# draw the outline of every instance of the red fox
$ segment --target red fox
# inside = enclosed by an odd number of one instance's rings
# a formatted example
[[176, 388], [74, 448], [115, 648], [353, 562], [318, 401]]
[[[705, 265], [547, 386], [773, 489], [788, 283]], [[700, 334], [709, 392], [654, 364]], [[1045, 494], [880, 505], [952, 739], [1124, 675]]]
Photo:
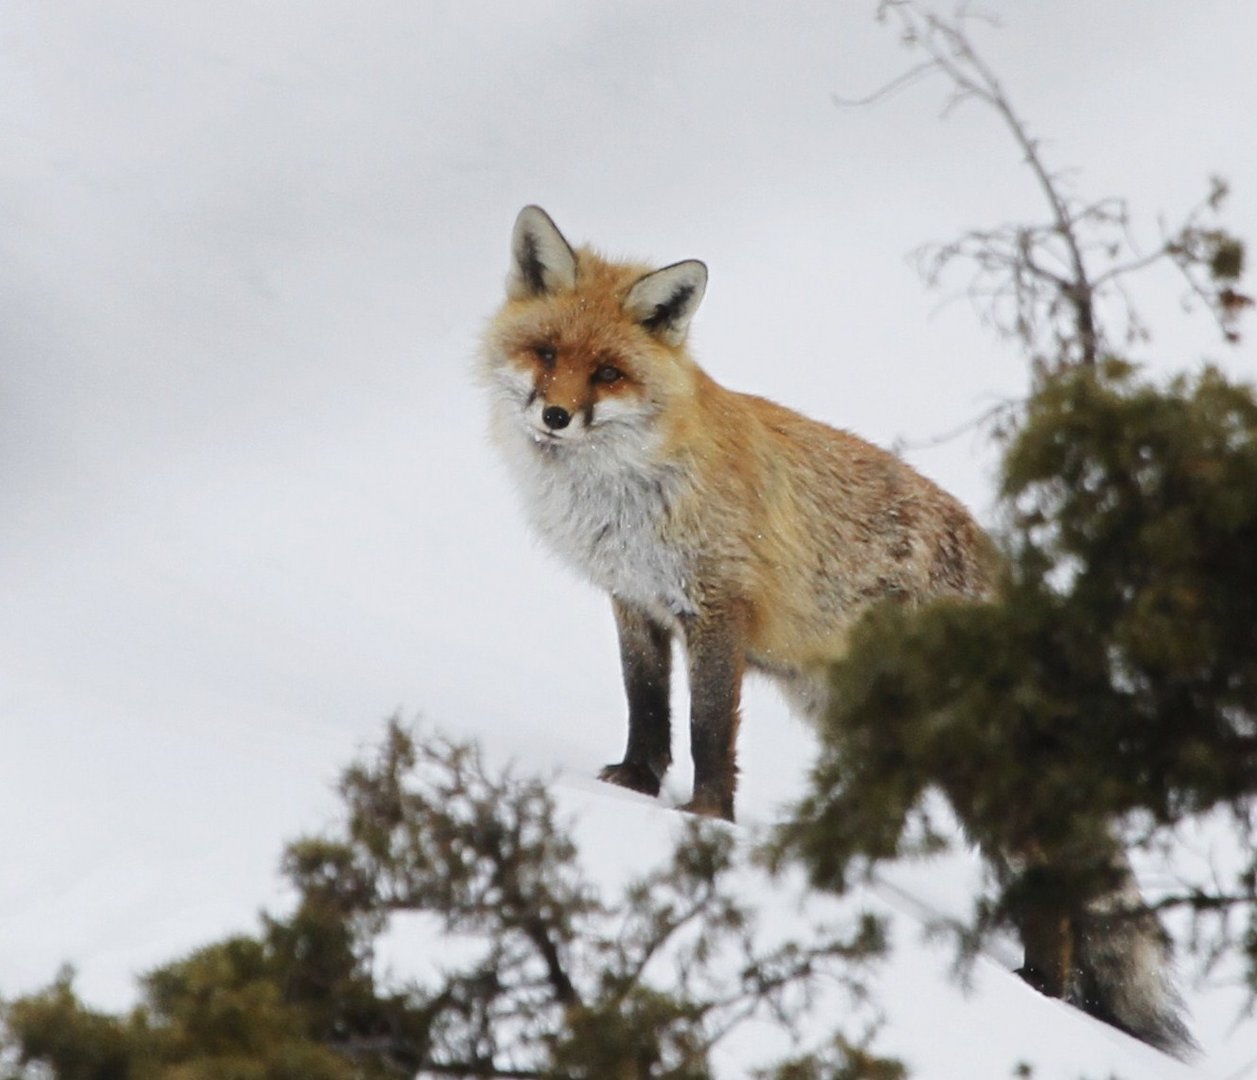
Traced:
[[481, 372], [492, 393], [492, 429], [521, 488], [532, 524], [553, 549], [612, 597], [628, 704], [628, 741], [623, 760], [602, 769], [602, 779], [655, 797], [671, 761], [669, 691], [672, 638], [679, 635], [689, 664], [694, 785], [689, 811], [733, 820], [740, 685], [748, 668], [769, 675], [804, 714], [819, 716], [827, 702], [826, 666], [841, 654], [848, 630], [870, 605], [888, 596], [910, 604], [945, 595], [980, 597], [990, 588], [991, 562], [984, 534], [960, 503], [890, 453], [768, 401], [723, 388], [701, 369], [686, 350], [687, 330], [706, 289], [707, 267], [694, 259], [659, 268], [606, 260], [587, 247], [574, 251], [545, 212], [532, 205], [518, 215], [505, 303], [488, 329]]
[[[656, 797], [671, 760], [669, 689], [673, 637], [683, 643], [691, 690], [692, 812], [733, 820], [740, 688], [747, 669], [775, 679], [801, 713], [819, 718], [828, 705], [827, 667], [842, 654], [850, 628], [872, 604], [887, 598], [911, 605], [942, 597], [979, 599], [992, 595], [997, 569], [993, 546], [960, 503], [892, 454], [764, 399], [725, 389], [700, 368], [686, 349], [687, 330], [707, 287], [707, 267], [694, 259], [655, 269], [572, 248], [545, 212], [532, 205], [521, 210], [514, 228], [506, 301], [487, 328], [479, 371], [492, 399], [492, 427], [537, 531], [560, 556], [611, 595], [628, 704], [628, 738], [623, 760], [600, 771], [604, 780]], [[1156, 918], [1114, 919], [1111, 912], [1137, 897], [1123, 857], [1114, 854], [1120, 885], [1089, 907], [1063, 937], [1033, 945], [1027, 933], [1026, 979], [1062, 956], [1072, 956], [1071, 985], [1059, 995], [1159, 1047], [1182, 1053], [1192, 1045], [1164, 972], [1165, 947]]]

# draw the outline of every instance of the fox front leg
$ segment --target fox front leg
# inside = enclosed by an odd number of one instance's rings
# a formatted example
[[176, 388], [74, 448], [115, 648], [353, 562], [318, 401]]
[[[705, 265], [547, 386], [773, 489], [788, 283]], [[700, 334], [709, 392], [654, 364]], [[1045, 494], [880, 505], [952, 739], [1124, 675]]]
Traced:
[[623, 762], [606, 766], [599, 775], [600, 779], [652, 796], [659, 794], [662, 779], [671, 762], [670, 709], [671, 631], [640, 609], [614, 597], [613, 605], [620, 646], [622, 671], [629, 709], [629, 727], [627, 748]]
[[687, 647], [691, 703], [691, 749], [694, 765], [694, 787], [692, 800], [681, 809], [733, 821], [737, 772], [735, 744], [740, 720], [739, 710], [741, 685], [745, 667], [745, 637], [746, 615], [741, 606], [731, 603], [687, 617], [683, 623]]

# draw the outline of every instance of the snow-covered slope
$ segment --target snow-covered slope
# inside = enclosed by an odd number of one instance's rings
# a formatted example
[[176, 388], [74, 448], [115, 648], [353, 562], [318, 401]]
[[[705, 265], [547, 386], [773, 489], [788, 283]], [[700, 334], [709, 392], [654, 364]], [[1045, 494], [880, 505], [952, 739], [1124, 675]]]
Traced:
[[[874, 887], [858, 889], [839, 903], [812, 902], [801, 914], [798, 894], [789, 876], [770, 892], [755, 878], [766, 933], [788, 935], [818, 915], [836, 918], [865, 910], [888, 920], [893, 953], [871, 982], [874, 998], [885, 1019], [874, 1047], [902, 1059], [913, 1076], [947, 1080], [964, 1077], [1013, 1077], [1019, 1063], [1034, 1064], [1034, 1076], [1063, 1080], [1089, 1076], [1181, 1080], [1199, 1073], [1031, 989], [995, 958], [982, 956], [975, 964], [967, 991], [959, 990], [950, 970], [948, 949], [924, 943], [922, 920], [959, 912], [947, 894], [952, 885], [971, 882], [975, 868], [961, 855], [931, 866], [931, 879], [891, 871]], [[663, 861], [678, 830], [675, 821], [640, 797], [603, 794], [590, 784], [572, 781], [558, 785], [560, 806], [572, 815], [589, 866], [605, 880], [620, 881], [629, 867]], [[743, 1075], [773, 1052], [784, 1057], [790, 1046], [774, 1043], [772, 1032], [752, 1025], [721, 1047], [720, 1061], [729, 1076]], [[860, 1015], [835, 1014], [831, 1025], [857, 1034]], [[823, 1030], [824, 1009], [818, 1011], [818, 1026]]]
[[[6, 0], [0, 11], [0, 710], [0, 995], [34, 989], [70, 959], [91, 1002], [121, 1007], [136, 972], [236, 927], [278, 898], [274, 868], [283, 841], [328, 819], [334, 774], [397, 708], [489, 743], [537, 771], [586, 776], [620, 750], [622, 702], [606, 603], [537, 553], [483, 437], [483, 408], [468, 375], [479, 326], [500, 295], [509, 227], [520, 204], [540, 201], [570, 237], [662, 261], [703, 257], [713, 276], [692, 340], [715, 376], [885, 442], [946, 432], [1023, 383], [1020, 368], [960, 304], [936, 312], [903, 255], [969, 225], [1041, 213], [1015, 153], [989, 117], [962, 111], [940, 125], [937, 98], [923, 87], [874, 111], [837, 109], [830, 95], [865, 92], [906, 61], [866, 4], [790, 4], [388, 1]], [[1193, 204], [1215, 170], [1235, 184], [1237, 232], [1257, 238], [1257, 143], [1246, 136], [1257, 102], [1251, 70], [1252, 11], [1134, 0], [1015, 3], [983, 44], [1058, 162], [1085, 166], [1079, 185], [1172, 213]], [[1182, 1071], [984, 965], [968, 998], [943, 979], [947, 954], [918, 944], [907, 909], [885, 991], [893, 1020], [885, 1038], [926, 1076], [1002, 1076], [1023, 1053], [1050, 1075], [1183, 1075]], [[742, 816], [765, 822], [798, 787], [811, 737], [760, 687], [746, 701]], [[1211, 1076], [1238, 1076], [1257, 1059], [1257, 1026], [1234, 1026], [1234, 994], [1205, 989], [1190, 995]], [[578, 785], [563, 797], [647, 859], [672, 819]], [[965, 438], [910, 458], [981, 512], [988, 503], [990, 452]], [[1142, 297], [1165, 364], [1192, 361], [1206, 339], [1181, 326], [1174, 285]], [[967, 868], [951, 863], [905, 872], [902, 886], [928, 908], [963, 903]]]

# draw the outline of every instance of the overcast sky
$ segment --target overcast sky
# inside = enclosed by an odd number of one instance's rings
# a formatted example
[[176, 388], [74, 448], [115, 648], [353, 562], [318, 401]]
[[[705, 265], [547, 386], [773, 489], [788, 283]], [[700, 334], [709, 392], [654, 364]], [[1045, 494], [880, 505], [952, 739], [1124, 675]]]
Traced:
[[[510, 226], [521, 204], [543, 204], [571, 240], [664, 263], [702, 257], [712, 279], [691, 335], [698, 359], [724, 384], [763, 394], [881, 442], [925, 442], [1024, 386], [1016, 351], [981, 329], [970, 307], [926, 291], [907, 258], [917, 245], [1004, 220], [1041, 220], [1040, 198], [1006, 133], [976, 106], [940, 118], [944, 87], [926, 82], [874, 108], [839, 108], [832, 96], [867, 94], [912, 61], [866, 3], [653, 3], [244, 0], [5, 0], [0, 9], [0, 431], [0, 810], [9, 844], [40, 848], [0, 890], [0, 904], [27, 938], [7, 967], [37, 980], [75, 944], [31, 915], [81, 880], [65, 868], [87, 845], [134, 860], [145, 890], [166, 888], [134, 837], [168, 854], [182, 829], [213, 843], [217, 805], [245, 805], [260, 823], [243, 873], [269, 874], [279, 842], [325, 807], [331, 771], [395, 709], [493, 740], [535, 765], [589, 773], [618, 754], [623, 737], [615, 642], [605, 601], [537, 551], [484, 436], [484, 408], [469, 375], [480, 325], [500, 299]], [[1002, 1], [1003, 29], [974, 32], [1045, 151], [1084, 195], [1127, 195], [1149, 244], [1221, 174], [1235, 189], [1228, 223], [1257, 239], [1256, 8], [1246, 0]], [[744, 728], [746, 805], [765, 818], [805, 765], [808, 737], [769, 692], [754, 693]], [[1147, 356], [1166, 371], [1211, 356], [1252, 377], [1253, 353], [1218, 346], [1207, 320], [1184, 321], [1169, 276], [1136, 295], [1157, 335]], [[907, 455], [983, 515], [990, 513], [992, 453], [978, 437]]]

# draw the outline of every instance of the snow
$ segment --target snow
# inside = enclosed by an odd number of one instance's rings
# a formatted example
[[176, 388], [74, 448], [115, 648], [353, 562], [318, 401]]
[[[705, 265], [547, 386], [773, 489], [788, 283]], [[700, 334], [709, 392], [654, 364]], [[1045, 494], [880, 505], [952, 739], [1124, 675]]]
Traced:
[[[1042, 215], [1013, 147], [991, 119], [970, 108], [939, 122], [940, 88], [921, 87], [874, 110], [840, 110], [830, 96], [871, 90], [908, 62], [866, 4], [763, 5], [402, 0], [236, 0], [208, 6], [187, 0], [7, 0], [0, 12], [0, 205], [0, 521], [0, 851], [0, 995], [32, 991], [70, 960], [91, 1003], [118, 1009], [133, 999], [135, 974], [229, 931], [252, 928], [258, 909], [283, 903], [276, 867], [282, 843], [331, 819], [334, 775], [394, 712], [416, 714], [541, 773], [562, 770], [561, 794], [589, 836], [616, 835], [620, 861], [646, 864], [674, 828], [673, 816], [583, 779], [617, 756], [623, 737], [618, 665], [607, 604], [539, 553], [483, 435], [485, 408], [469, 376], [479, 328], [501, 294], [511, 222], [522, 204], [540, 202], [571, 239], [665, 262], [702, 257], [713, 276], [692, 333], [698, 356], [714, 375], [885, 443], [946, 432], [1023, 385], [1023, 369], [961, 303], [940, 307], [904, 258], [917, 244], [994, 220]], [[1213, 171], [1233, 181], [1235, 231], [1257, 239], [1257, 145], [1246, 135], [1257, 105], [1250, 50], [1257, 15], [1237, 5], [1186, 9], [1162, 0], [1015, 2], [1000, 7], [1007, 26], [980, 39], [1055, 162], [1081, 165], [1080, 190], [1128, 194], [1147, 227], [1196, 203]], [[889, 1018], [881, 1046], [910, 1058], [917, 1076], [1004, 1076], [1024, 1057], [1044, 1076], [1195, 1074], [1026, 989], [994, 960], [980, 964], [967, 995], [947, 980], [948, 950], [919, 942], [921, 912], [963, 909], [974, 865], [961, 857], [899, 871], [861, 900], [893, 914], [899, 948], [881, 983]], [[742, 818], [765, 824], [799, 787], [812, 737], [766, 686], [749, 691], [742, 740]], [[1238, 991], [1210, 985], [1189, 993], [1206, 1076], [1238, 1078], [1257, 1069], [1257, 1024], [1235, 1021]], [[1168, 369], [1209, 353], [1251, 376], [1251, 352], [1227, 354], [1177, 311], [1178, 284], [1150, 282], [1138, 297], [1157, 333], [1151, 358]], [[963, 438], [908, 457], [982, 513], [989, 510], [991, 451], [979, 438]], [[682, 760], [663, 802], [681, 802], [689, 775]]]

